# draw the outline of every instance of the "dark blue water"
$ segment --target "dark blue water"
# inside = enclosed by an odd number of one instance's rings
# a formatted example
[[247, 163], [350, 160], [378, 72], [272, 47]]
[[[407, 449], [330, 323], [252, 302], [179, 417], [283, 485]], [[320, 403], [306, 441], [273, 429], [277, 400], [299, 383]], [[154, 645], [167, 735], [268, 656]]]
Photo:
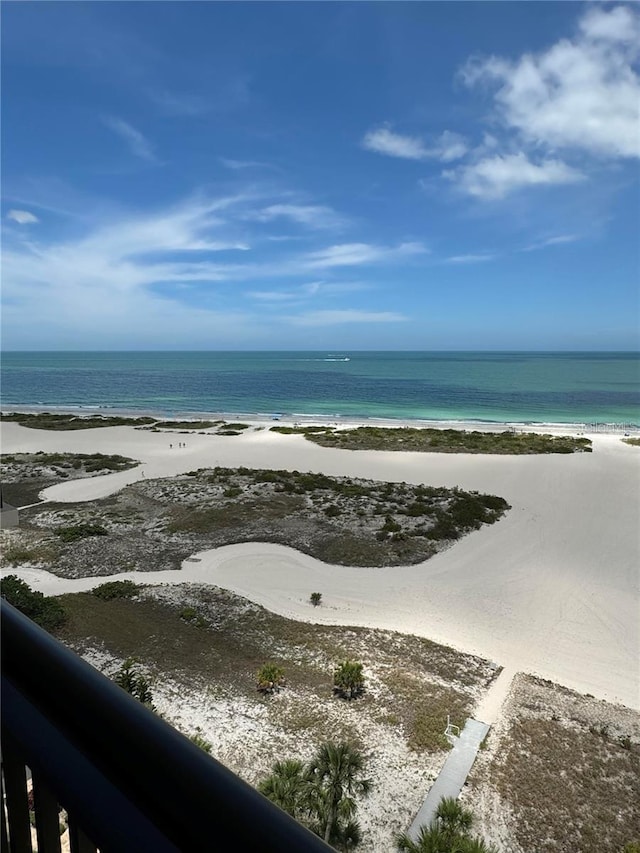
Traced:
[[640, 425], [640, 353], [344, 352], [193, 352], [31, 353], [3, 353], [0, 367], [2, 408], [6, 410], [23, 406], [57, 409], [81, 407], [153, 412], [164, 416], [201, 413], [290, 414], [340, 417], [550, 423], [615, 423]]

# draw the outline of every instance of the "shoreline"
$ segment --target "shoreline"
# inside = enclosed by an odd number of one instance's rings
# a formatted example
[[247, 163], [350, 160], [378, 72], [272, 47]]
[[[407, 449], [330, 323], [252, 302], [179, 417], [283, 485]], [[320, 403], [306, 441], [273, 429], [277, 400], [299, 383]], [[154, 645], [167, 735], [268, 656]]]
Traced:
[[165, 421], [187, 421], [210, 420], [241, 421], [255, 427], [263, 427], [267, 424], [291, 427], [296, 426], [332, 426], [336, 428], [354, 428], [359, 426], [400, 428], [476, 430], [489, 432], [516, 431], [567, 435], [571, 434], [580, 435], [592, 434], [630, 436], [640, 435], [640, 424], [613, 421], [608, 422], [535, 421], [468, 419], [459, 418], [441, 419], [355, 415], [285, 412], [266, 413], [262, 412], [199, 411], [189, 410], [178, 412], [172, 409], [170, 413], [157, 409], [77, 405], [63, 405], [49, 406], [20, 404], [22, 405], [0, 405], [1, 415], [22, 413], [29, 414], [51, 413], [87, 417], [91, 416], [140, 418], [151, 417]]

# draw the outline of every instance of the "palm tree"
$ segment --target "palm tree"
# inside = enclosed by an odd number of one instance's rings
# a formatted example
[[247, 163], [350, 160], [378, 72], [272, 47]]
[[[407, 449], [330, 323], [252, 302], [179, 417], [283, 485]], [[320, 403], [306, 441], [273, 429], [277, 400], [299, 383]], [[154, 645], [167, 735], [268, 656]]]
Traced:
[[309, 800], [309, 783], [306, 777], [306, 768], [302, 761], [295, 759], [286, 759], [275, 763], [272, 769], [272, 773], [258, 785], [258, 790], [294, 818], [299, 820], [307, 813]]
[[402, 853], [448, 853], [449, 847], [440, 830], [434, 826], [429, 827], [425, 825], [420, 827], [420, 831], [416, 840], [412, 840], [407, 833], [403, 833], [396, 838], [396, 849]]
[[257, 674], [257, 690], [265, 695], [278, 691], [285, 681], [283, 668], [274, 663], [268, 662], [261, 667]]
[[328, 844], [333, 840], [341, 841], [340, 837], [346, 830], [357, 806], [353, 796], [357, 794], [367, 796], [371, 788], [371, 781], [362, 777], [364, 761], [362, 755], [345, 742], [336, 744], [332, 743], [323, 743], [309, 764], [307, 776], [314, 787], [316, 794], [315, 810], [318, 817], [319, 833]]
[[473, 821], [473, 814], [470, 810], [466, 809], [454, 798], [443, 798], [440, 802], [436, 811], [436, 815], [431, 824], [422, 826], [415, 841], [409, 837], [407, 833], [400, 834], [396, 840], [397, 850], [403, 853], [498, 853], [495, 849], [485, 843], [482, 839], [470, 836], [470, 831]]
[[435, 819], [436, 826], [444, 833], [452, 837], [457, 835], [468, 836], [473, 822], [473, 813], [469, 810], [463, 808], [456, 798], [452, 797], [443, 797], [438, 805], [436, 812]]
[[338, 664], [334, 672], [334, 691], [348, 699], [351, 699], [359, 695], [364, 689], [364, 684], [363, 665], [359, 662], [346, 660]]

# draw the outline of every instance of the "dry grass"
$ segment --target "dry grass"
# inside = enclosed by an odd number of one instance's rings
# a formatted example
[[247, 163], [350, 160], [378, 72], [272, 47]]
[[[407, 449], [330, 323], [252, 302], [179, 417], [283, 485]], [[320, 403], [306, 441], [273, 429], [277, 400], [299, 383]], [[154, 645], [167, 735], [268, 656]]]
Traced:
[[620, 853], [625, 844], [640, 837], [640, 715], [630, 710], [583, 696], [553, 684], [529, 677], [518, 676], [502, 724], [489, 735], [488, 743], [472, 773], [473, 791], [468, 795], [475, 806], [489, 799], [487, 791], [498, 795], [513, 850], [567, 853]]
[[[98, 648], [119, 660], [133, 655], [151, 669], [157, 682], [167, 679], [193, 689], [215, 685], [216, 694], [263, 703], [256, 690], [256, 672], [267, 660], [284, 667], [289, 696], [272, 706], [271, 713], [281, 728], [294, 732], [306, 729], [319, 731], [327, 724], [327, 706], [351, 705], [356, 712], [395, 726], [401, 725], [412, 748], [423, 752], [449, 748], [437, 734], [445, 729], [447, 712], [453, 712], [460, 721], [470, 714], [473, 703], [495, 676], [495, 668], [485, 661], [418, 638], [386, 631], [314, 625], [285, 619], [220, 588], [185, 584], [179, 587], [144, 587], [138, 596], [105, 601], [88, 592], [59, 598], [70, 616], [57, 635], [76, 649]], [[333, 671], [336, 663], [348, 657], [364, 663], [367, 689], [362, 697], [349, 703], [333, 697]]]

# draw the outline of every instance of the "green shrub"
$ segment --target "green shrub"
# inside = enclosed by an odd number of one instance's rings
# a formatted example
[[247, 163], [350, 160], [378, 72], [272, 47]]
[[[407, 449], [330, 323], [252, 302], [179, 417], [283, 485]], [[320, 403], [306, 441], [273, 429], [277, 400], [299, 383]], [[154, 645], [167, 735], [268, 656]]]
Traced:
[[353, 661], [347, 659], [338, 664], [334, 672], [334, 693], [338, 694], [344, 698], [350, 700], [357, 697], [363, 692], [365, 681], [363, 673], [363, 664], [359, 662]]
[[194, 734], [190, 736], [189, 740], [197, 746], [208, 754], [211, 754], [212, 750], [212, 744], [207, 740], [200, 734], [200, 730], [197, 730]]
[[152, 695], [149, 684], [146, 678], [139, 669], [137, 661], [131, 657], [126, 659], [114, 677], [115, 683], [151, 710], [155, 710], [152, 700]]
[[47, 598], [40, 592], [32, 590], [27, 583], [21, 580], [15, 575], [8, 575], [0, 580], [0, 594], [11, 604], [46, 630], [49, 631], [63, 624], [66, 620], [66, 614], [60, 602], [54, 598]]
[[140, 589], [140, 585], [130, 580], [121, 580], [117, 581], [106, 582], [98, 586], [92, 590], [93, 595], [104, 600], [110, 600], [124, 598], [129, 598], [137, 594]]
[[66, 543], [70, 543], [80, 539], [95, 536], [104, 536], [108, 535], [108, 530], [99, 524], [87, 523], [80, 523], [75, 525], [58, 527], [54, 532]]
[[322, 596], [322, 594], [318, 592], [312, 592], [310, 596], [310, 602], [315, 606], [319, 606], [321, 602]]
[[271, 694], [275, 691], [278, 691], [285, 681], [283, 668], [274, 663], [269, 662], [263, 665], [257, 673], [257, 690], [264, 695]]

